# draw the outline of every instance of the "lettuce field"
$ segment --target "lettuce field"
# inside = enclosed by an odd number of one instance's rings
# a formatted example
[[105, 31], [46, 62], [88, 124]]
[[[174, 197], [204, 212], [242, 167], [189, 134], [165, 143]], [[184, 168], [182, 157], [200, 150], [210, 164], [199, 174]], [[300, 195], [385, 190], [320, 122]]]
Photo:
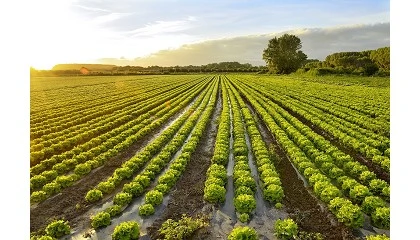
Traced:
[[389, 78], [347, 77], [321, 77], [277, 76], [250, 74], [197, 75], [89, 76], [32, 78], [30, 97], [30, 221], [31, 239], [317, 239], [388, 239], [390, 232], [390, 97]]

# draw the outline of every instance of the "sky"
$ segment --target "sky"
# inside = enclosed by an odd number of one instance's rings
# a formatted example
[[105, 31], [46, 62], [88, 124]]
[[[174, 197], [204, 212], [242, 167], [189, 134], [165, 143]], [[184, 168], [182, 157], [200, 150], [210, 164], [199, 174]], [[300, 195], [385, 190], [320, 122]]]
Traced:
[[311, 58], [323, 59], [330, 53], [340, 51], [357, 51], [389, 46], [390, 40], [390, 2], [377, 0], [309, 0], [297, 1], [221, 0], [206, 1], [192, 0], [121, 0], [117, 1], [101, 0], [41, 0], [32, 5], [35, 15], [30, 22], [30, 34], [34, 36], [29, 42], [30, 48], [30, 64], [37, 69], [49, 69], [57, 63], [108, 63], [120, 65], [176, 65], [203, 64], [220, 61], [231, 61], [248, 62], [254, 65], [263, 65], [262, 50], [266, 47], [269, 38], [288, 32], [294, 33], [302, 39], [303, 46], [302, 50]]

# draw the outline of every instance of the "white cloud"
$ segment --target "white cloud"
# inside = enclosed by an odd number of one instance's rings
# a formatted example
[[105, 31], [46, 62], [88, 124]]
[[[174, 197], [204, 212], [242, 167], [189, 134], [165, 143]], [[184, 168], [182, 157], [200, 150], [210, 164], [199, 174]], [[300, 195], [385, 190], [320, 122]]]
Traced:
[[132, 60], [125, 59], [124, 61], [110, 58], [98, 60], [99, 62], [120, 65], [139, 65], [143, 66], [156, 65], [164, 66], [185, 65], [200, 65], [213, 62], [230, 61], [238, 61], [244, 63], [250, 63], [254, 65], [266, 65], [262, 59], [262, 50], [267, 47], [268, 40], [276, 36], [280, 36], [285, 33], [294, 34], [298, 36], [301, 40], [303, 45], [302, 49], [308, 56], [308, 58], [316, 58], [322, 60], [328, 55], [335, 52], [350, 51], [359, 51], [378, 48], [390, 45], [390, 27], [389, 23], [380, 23], [371, 25], [361, 25], [341, 26], [329, 28], [309, 28], [292, 30], [286, 32], [243, 36], [239, 37], [205, 41], [193, 44], [187, 44], [172, 50], [162, 50], [145, 57], [136, 58]]
[[171, 33], [180, 32], [188, 29], [192, 27], [191, 22], [196, 21], [195, 17], [190, 16], [186, 20], [164, 21], [154, 21], [156, 22], [146, 24], [146, 26], [135, 29], [135, 30], [130, 31], [126, 32], [133, 37], [142, 36], [149, 36], [162, 34], [167, 33]]

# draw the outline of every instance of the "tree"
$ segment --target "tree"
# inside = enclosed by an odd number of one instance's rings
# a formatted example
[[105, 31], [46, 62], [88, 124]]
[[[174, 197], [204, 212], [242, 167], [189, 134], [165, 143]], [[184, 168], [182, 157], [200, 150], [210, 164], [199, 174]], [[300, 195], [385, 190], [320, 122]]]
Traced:
[[302, 46], [301, 40], [297, 36], [288, 34], [285, 34], [278, 38], [276, 37], [269, 40], [268, 46], [263, 52], [263, 59], [267, 64], [269, 71], [273, 73], [288, 74], [295, 71], [302, 66], [304, 62], [307, 58], [307, 55], [300, 50]]
[[371, 52], [370, 54], [370, 58], [381, 68], [389, 71], [390, 69], [390, 47], [382, 47], [384, 48], [379, 48], [376, 50]]

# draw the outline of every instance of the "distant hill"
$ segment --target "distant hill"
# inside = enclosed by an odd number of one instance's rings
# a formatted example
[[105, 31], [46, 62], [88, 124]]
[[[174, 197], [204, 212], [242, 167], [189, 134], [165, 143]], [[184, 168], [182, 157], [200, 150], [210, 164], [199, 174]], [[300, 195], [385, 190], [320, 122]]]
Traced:
[[100, 64], [57, 64], [50, 70], [79, 70], [83, 67], [88, 69], [90, 71], [111, 71], [114, 67], [118, 67], [116, 65]]

